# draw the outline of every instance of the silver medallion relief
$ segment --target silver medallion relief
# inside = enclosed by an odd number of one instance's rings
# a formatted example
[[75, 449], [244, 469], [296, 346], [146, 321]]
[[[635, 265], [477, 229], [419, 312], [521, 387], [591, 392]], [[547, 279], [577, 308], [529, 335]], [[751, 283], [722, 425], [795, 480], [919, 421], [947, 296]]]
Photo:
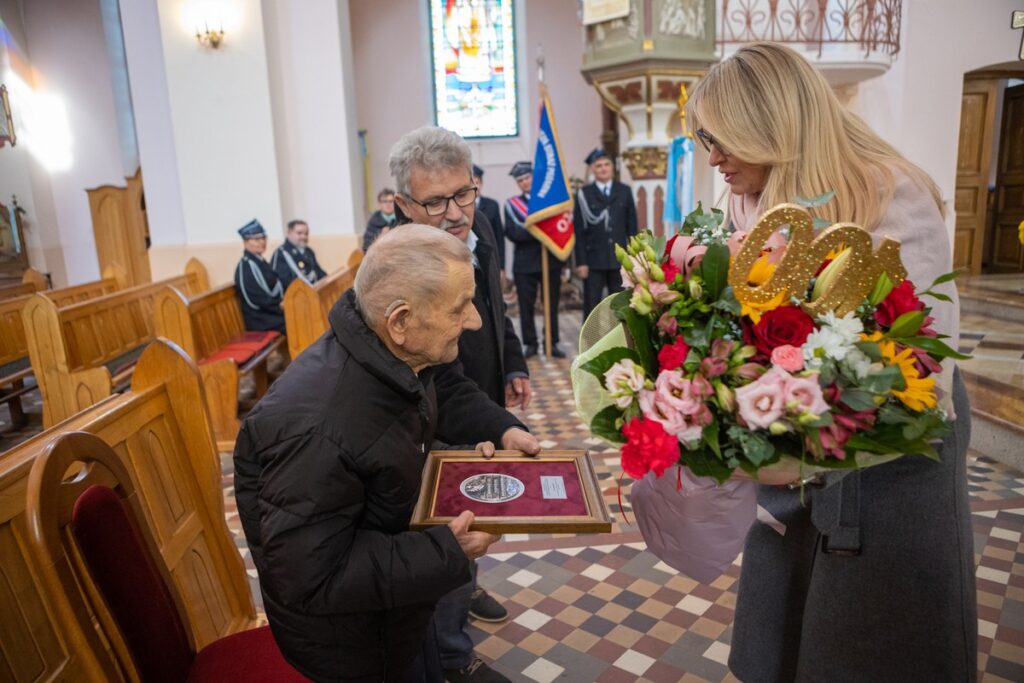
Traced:
[[497, 473], [482, 473], [467, 478], [460, 484], [460, 490], [463, 495], [472, 500], [485, 503], [504, 503], [520, 497], [525, 491], [525, 484], [518, 479], [509, 475]]

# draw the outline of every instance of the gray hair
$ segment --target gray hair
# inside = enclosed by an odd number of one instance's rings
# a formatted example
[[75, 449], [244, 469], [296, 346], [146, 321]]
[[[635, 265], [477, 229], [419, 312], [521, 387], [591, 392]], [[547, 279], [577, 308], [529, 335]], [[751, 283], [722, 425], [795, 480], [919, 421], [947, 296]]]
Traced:
[[398, 192], [408, 197], [410, 193], [410, 178], [413, 167], [419, 167], [430, 171], [452, 168], [464, 168], [472, 176], [472, 152], [464, 139], [454, 132], [435, 126], [424, 126], [406, 134], [391, 148], [389, 158], [389, 170], [395, 180]]
[[368, 325], [375, 329], [384, 321], [390, 308], [398, 301], [403, 300], [409, 303], [435, 300], [440, 296], [448, 278], [450, 265], [459, 263], [472, 265], [472, 254], [465, 243], [443, 230], [422, 224], [408, 224], [392, 230], [372, 243], [357, 271], [353, 288], [359, 309]]

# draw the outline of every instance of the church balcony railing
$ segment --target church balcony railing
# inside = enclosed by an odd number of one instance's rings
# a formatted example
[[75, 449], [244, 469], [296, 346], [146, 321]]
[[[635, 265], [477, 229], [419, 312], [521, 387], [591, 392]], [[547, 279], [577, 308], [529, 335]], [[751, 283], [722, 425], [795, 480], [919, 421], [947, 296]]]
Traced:
[[846, 86], [881, 74], [888, 70], [900, 49], [902, 0], [720, 0], [717, 18], [717, 43], [724, 58], [743, 44], [755, 41], [769, 41], [786, 44], [800, 51], [821, 70], [833, 86]]

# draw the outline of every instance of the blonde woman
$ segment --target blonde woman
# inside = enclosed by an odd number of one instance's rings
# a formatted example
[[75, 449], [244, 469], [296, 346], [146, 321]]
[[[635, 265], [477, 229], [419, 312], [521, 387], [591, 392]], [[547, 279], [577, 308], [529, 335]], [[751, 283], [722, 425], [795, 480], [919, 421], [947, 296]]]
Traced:
[[[759, 486], [758, 502], [785, 527], [784, 533], [759, 522], [749, 531], [744, 552], [729, 666], [742, 681], [972, 681], [976, 679], [976, 605], [971, 526], [966, 483], [966, 452], [970, 435], [970, 410], [961, 380], [949, 367], [956, 420], [952, 434], [941, 444], [941, 462], [913, 456], [856, 473], [829, 475], [818, 487], [808, 487], [802, 506], [799, 491], [783, 486]], [[759, 214], [779, 203], [835, 191], [834, 200], [811, 211], [825, 219], [857, 222], [878, 238], [885, 234], [901, 241], [903, 258], [912, 282], [924, 286], [951, 269], [951, 247], [935, 182], [841, 106], [823, 77], [794, 51], [776, 44], [749, 44], [713, 68], [691, 93], [687, 117], [731, 190], [729, 212], [734, 228], [749, 230]], [[935, 329], [956, 339], [960, 315], [953, 286], [947, 288], [954, 304], [934, 303]]]

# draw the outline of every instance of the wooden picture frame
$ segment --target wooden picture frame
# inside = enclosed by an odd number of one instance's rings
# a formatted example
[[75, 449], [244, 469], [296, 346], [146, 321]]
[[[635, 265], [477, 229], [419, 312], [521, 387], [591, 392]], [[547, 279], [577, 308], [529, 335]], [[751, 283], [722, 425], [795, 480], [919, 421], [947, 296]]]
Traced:
[[0, 108], [2, 108], [2, 112], [0, 112], [0, 148], [9, 142], [12, 147], [16, 145], [16, 136], [7, 87], [4, 85], [0, 85]]
[[[528, 457], [517, 451], [497, 451], [492, 459], [483, 458], [477, 451], [434, 451], [429, 454], [423, 472], [420, 494], [409, 527], [418, 530], [448, 523], [464, 509], [471, 509], [476, 517], [470, 529], [497, 534], [514, 533], [607, 533], [611, 531], [611, 516], [605, 503], [589, 451], [544, 451], [538, 456]], [[538, 514], [527, 509], [543, 507], [548, 514]]]

